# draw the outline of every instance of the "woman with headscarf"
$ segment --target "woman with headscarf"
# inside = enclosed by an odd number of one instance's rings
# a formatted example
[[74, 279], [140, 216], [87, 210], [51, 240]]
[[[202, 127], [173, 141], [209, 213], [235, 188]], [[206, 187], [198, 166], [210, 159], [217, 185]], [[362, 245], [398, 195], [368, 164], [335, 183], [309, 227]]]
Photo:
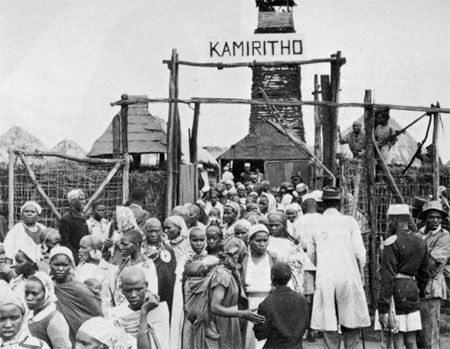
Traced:
[[230, 237], [234, 237], [234, 225], [240, 217], [240, 215], [241, 209], [239, 204], [235, 202], [228, 202], [224, 207], [223, 222], [225, 223], [224, 232], [224, 239], [226, 240]]
[[298, 218], [301, 217], [302, 211], [301, 206], [297, 203], [290, 203], [286, 208], [285, 213], [287, 217], [287, 230], [289, 234], [289, 235], [294, 237], [296, 236], [295, 229], [295, 223]]
[[82, 324], [78, 331], [76, 338], [76, 348], [83, 344], [83, 348], [98, 349], [130, 349], [134, 347], [135, 340], [125, 332], [122, 328], [114, 326], [107, 320], [101, 317], [93, 317]]
[[31, 334], [43, 341], [53, 349], [71, 349], [72, 345], [69, 338], [69, 326], [64, 317], [56, 308], [53, 282], [47, 274], [41, 272], [37, 272], [29, 277], [25, 285], [25, 300], [30, 312], [28, 315], [28, 328]]
[[223, 237], [223, 233], [220, 227], [217, 222], [212, 222], [206, 229], [206, 250], [209, 256], [216, 256], [223, 251], [223, 245], [222, 247]]
[[167, 244], [163, 240], [163, 231], [161, 223], [157, 218], [149, 218], [144, 225], [144, 231], [145, 237], [142, 249], [144, 256], [153, 260], [155, 265], [158, 277], [158, 292], [161, 301], [166, 301], [170, 312], [172, 311], [173, 296], [175, 280], [175, 272], [177, 264], [174, 250]]
[[40, 205], [34, 201], [27, 201], [21, 208], [20, 212], [22, 217], [22, 221], [17, 223], [7, 234], [5, 238], [4, 243], [6, 254], [6, 258], [11, 262], [12, 262], [19, 248], [26, 244], [35, 245], [40, 245], [40, 240], [39, 236], [46, 227], [38, 222], [38, 219], [43, 210]]
[[100, 295], [102, 307], [102, 310], [105, 314], [114, 304], [113, 300], [114, 298], [115, 287], [118, 276], [118, 267], [105, 261], [102, 257], [103, 242], [101, 236], [97, 234], [98, 235], [86, 235], [80, 240], [79, 259], [79, 264], [75, 269], [75, 276], [77, 280], [84, 283], [88, 279], [94, 278], [102, 284]]
[[40, 248], [36, 245], [28, 244], [24, 244], [17, 252], [15, 256], [14, 264], [16, 275], [9, 283], [12, 290], [21, 297], [24, 298], [24, 290], [25, 284], [28, 278], [33, 275], [38, 271], [38, 263], [41, 259]]
[[75, 342], [75, 337], [81, 324], [92, 317], [99, 316], [103, 316], [100, 306], [94, 294], [90, 291], [88, 287], [74, 278], [73, 273], [75, 266], [74, 259], [72, 253], [67, 247], [57, 246], [52, 249], [50, 256], [50, 275], [52, 276], [55, 286], [55, 293], [57, 300], [56, 305], [57, 309], [63, 314], [69, 326], [70, 330], [69, 336], [72, 346]]
[[186, 257], [193, 252], [190, 246], [189, 242], [187, 238], [188, 234], [188, 229], [184, 219], [180, 216], [169, 216], [164, 222], [164, 232], [167, 236], [169, 245], [174, 251], [177, 262]]
[[248, 309], [244, 310], [239, 309], [238, 305], [243, 303], [242, 298], [246, 296], [241, 293], [242, 288], [238, 271], [237, 266], [242, 260], [246, 254], [246, 248], [244, 243], [240, 240], [233, 237], [225, 243], [223, 252], [220, 256], [220, 264], [214, 269], [211, 282], [211, 313], [216, 316], [213, 318], [218, 332], [220, 336], [218, 343], [218, 348], [244, 348], [244, 334], [241, 329], [240, 318], [251, 322], [260, 323], [264, 322], [264, 317], [255, 313]]
[[23, 349], [27, 348], [44, 349], [49, 349], [49, 346], [44, 342], [30, 334], [26, 325], [26, 315], [25, 317], [26, 308], [24, 302], [19, 296], [9, 289], [7, 285], [0, 285], [0, 320], [0, 349]]
[[120, 250], [118, 246], [123, 233], [130, 230], [136, 230], [141, 231], [137, 224], [135, 216], [133, 212], [129, 207], [123, 206], [117, 206], [111, 222], [110, 229], [108, 234], [108, 238], [104, 242], [104, 247], [102, 252], [105, 260], [114, 265], [119, 266], [122, 262], [122, 256]]
[[276, 254], [281, 261], [287, 261], [288, 256], [290, 252], [294, 249], [298, 243], [298, 241], [288, 233], [287, 226], [287, 217], [284, 213], [280, 212], [276, 212], [268, 215], [268, 226], [270, 234], [269, 245], [269, 249]]
[[248, 240], [249, 232], [252, 226], [252, 225], [248, 220], [244, 219], [240, 219], [235, 223], [234, 228], [234, 237], [235, 237], [241, 240], [247, 245], [248, 245]]
[[[248, 298], [249, 305], [249, 309], [256, 309], [269, 293], [271, 289], [271, 280], [270, 276], [271, 267], [278, 261], [276, 255], [268, 251], [269, 239], [269, 232], [266, 226], [262, 224], [257, 224], [252, 226], [249, 232], [249, 240], [250, 254], [242, 260], [241, 277], [246, 294]], [[248, 324], [246, 335], [246, 347], [251, 349], [260, 348], [264, 345], [265, 341], [257, 341], [254, 335], [252, 325]]]

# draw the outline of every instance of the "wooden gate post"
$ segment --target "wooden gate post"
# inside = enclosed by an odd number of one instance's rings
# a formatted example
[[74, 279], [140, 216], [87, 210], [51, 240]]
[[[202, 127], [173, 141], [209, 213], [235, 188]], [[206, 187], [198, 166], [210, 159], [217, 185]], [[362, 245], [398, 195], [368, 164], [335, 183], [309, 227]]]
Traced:
[[174, 191], [176, 194], [176, 188], [174, 188], [174, 164], [175, 160], [174, 158], [175, 132], [175, 125], [176, 103], [171, 100], [177, 98], [178, 80], [177, 82], [178, 59], [177, 50], [173, 49], [170, 63], [168, 66], [170, 71], [169, 90], [169, 108], [167, 130], [167, 182], [165, 210], [168, 217], [173, 207], [174, 200], [173, 199]]
[[[374, 195], [375, 171], [375, 163], [373, 137], [374, 121], [374, 111], [372, 106], [366, 106], [364, 109], [364, 121], [366, 136], [366, 144], [365, 146], [366, 154], [365, 158], [366, 162], [366, 181], [367, 203], [367, 208], [368, 222], [370, 234], [369, 239], [369, 269], [370, 291], [370, 302], [372, 310], [376, 307], [378, 286], [377, 277], [377, 235], [375, 217], [375, 208], [373, 203]], [[372, 90], [366, 90], [365, 92], [364, 103], [368, 104], [372, 102]]]
[[[434, 112], [433, 117], [434, 124], [433, 125], [433, 138], [432, 143], [433, 141], [433, 167], [432, 165], [433, 171], [433, 196], [434, 200], [439, 200], [438, 194], [439, 190], [440, 182], [440, 170], [439, 155], [438, 142], [439, 138], [439, 134], [440, 114]], [[435, 108], [440, 108], [439, 102], [437, 103]]]
[[200, 103], [195, 103], [194, 114], [193, 118], [192, 133], [190, 139], [190, 159], [191, 163], [197, 163], [198, 159], [198, 129], [199, 123], [200, 107]]
[[9, 160], [8, 175], [8, 228], [9, 230], [13, 228], [14, 224], [14, 171], [15, 155], [13, 149], [8, 149]]
[[[314, 107], [314, 123], [315, 127], [314, 140], [314, 154], [319, 160], [323, 161], [322, 140], [322, 134], [321, 136], [322, 128], [322, 120], [320, 107], [316, 105]], [[323, 170], [321, 166], [314, 165], [314, 188], [318, 189], [323, 187]], [[314, 98], [314, 101], [319, 101], [319, 88], [318, 75], [314, 75], [314, 90], [313, 94]]]

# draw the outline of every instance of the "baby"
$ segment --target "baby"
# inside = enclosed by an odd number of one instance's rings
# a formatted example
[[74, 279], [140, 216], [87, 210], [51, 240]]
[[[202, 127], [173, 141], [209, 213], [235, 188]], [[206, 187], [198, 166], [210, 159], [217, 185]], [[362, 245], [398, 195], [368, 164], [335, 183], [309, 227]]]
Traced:
[[84, 283], [96, 297], [101, 297], [102, 285], [100, 281], [98, 279], [94, 278], [89, 278], [85, 280]]

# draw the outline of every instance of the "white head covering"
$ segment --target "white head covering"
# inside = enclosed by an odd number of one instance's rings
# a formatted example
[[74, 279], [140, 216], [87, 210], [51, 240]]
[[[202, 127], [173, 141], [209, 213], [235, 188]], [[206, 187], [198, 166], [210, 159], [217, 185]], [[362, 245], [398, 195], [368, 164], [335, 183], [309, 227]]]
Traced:
[[42, 255], [39, 247], [40, 246], [35, 244], [30, 241], [31, 242], [26, 242], [21, 244], [20, 248], [18, 250], [28, 257], [32, 262], [36, 264], [42, 259]]
[[132, 210], [128, 207], [122, 206], [117, 206], [116, 209], [116, 220], [118, 228], [119, 231], [122, 232], [126, 231], [130, 229], [135, 229], [140, 231], [137, 224], [135, 215], [134, 215]]
[[180, 236], [187, 237], [188, 235], [188, 229], [184, 219], [180, 216], [170, 216], [166, 218], [166, 221], [170, 221], [180, 229]]
[[251, 223], [247, 220], [245, 219], [241, 219], [237, 221], [234, 226], [234, 229], [238, 226], [244, 227], [247, 231], [247, 232], [250, 231], [251, 227], [252, 227]]
[[44, 303], [42, 307], [43, 308], [44, 307], [48, 304], [57, 300], [56, 296], [54, 292], [54, 283], [52, 279], [51, 279], [49, 275], [43, 272], [37, 271], [37, 272], [29, 277], [27, 281], [30, 280], [35, 279], [37, 280], [43, 285], [44, 289]]
[[388, 209], [387, 214], [388, 216], [397, 215], [410, 215], [409, 208], [409, 206], [405, 204], [391, 204]]
[[[290, 209], [295, 210], [297, 213], [302, 212], [301, 206], [297, 203], [293, 203], [289, 204], [286, 208], [286, 211]], [[305, 200], [304, 198], [303, 196], [303, 200]], [[306, 195], [308, 195], [307, 193]]]
[[67, 196], [68, 201], [72, 201], [71, 200], [80, 198], [81, 195], [84, 195], [83, 191], [80, 189], [73, 189], [75, 190], [71, 190], [67, 195]]
[[249, 232], [248, 239], [250, 240], [252, 236], [256, 234], [256, 233], [263, 232], [267, 234], [268, 235], [270, 235], [268, 228], [263, 224], [256, 224], [252, 226]]
[[73, 255], [71, 251], [71, 250], [66, 247], [62, 246], [56, 246], [52, 248], [50, 252], [49, 261], [50, 261], [57, 255], [64, 255], [68, 257], [73, 268], [75, 268], [75, 263]]
[[27, 201], [21, 208], [20, 213], [22, 214], [26, 207], [29, 206], [33, 206], [36, 210], [39, 215], [42, 213], [42, 208], [37, 202], [33, 201]]
[[86, 321], [82, 324], [78, 331], [86, 334], [90, 336], [101, 343], [107, 346], [108, 349], [127, 349], [132, 347], [130, 343], [130, 338], [122, 328], [116, 327], [106, 319], [101, 317], [93, 317]]

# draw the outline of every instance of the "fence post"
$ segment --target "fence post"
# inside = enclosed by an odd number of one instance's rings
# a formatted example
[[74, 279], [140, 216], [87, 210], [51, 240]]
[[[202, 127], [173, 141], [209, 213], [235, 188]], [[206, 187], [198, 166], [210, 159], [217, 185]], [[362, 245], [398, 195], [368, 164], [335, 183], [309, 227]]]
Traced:
[[[369, 269], [370, 291], [370, 303], [373, 311], [377, 301], [377, 291], [378, 287], [377, 280], [377, 237], [375, 217], [375, 208], [373, 203], [374, 195], [375, 171], [374, 142], [373, 141], [374, 115], [372, 106], [366, 106], [364, 109], [364, 121], [366, 136], [366, 142], [365, 146], [366, 154], [365, 158], [366, 164], [366, 171], [367, 211], [370, 235], [369, 238]], [[372, 90], [365, 90], [364, 103], [370, 104], [372, 101]]]
[[[440, 183], [440, 169], [439, 154], [438, 145], [439, 133], [440, 113], [433, 113], [433, 120], [434, 121], [433, 128], [433, 168], [433, 196], [434, 200], [439, 200], [438, 194]], [[435, 108], [440, 108], [439, 103], [437, 103]]]
[[9, 160], [8, 175], [8, 225], [8, 229], [12, 229], [14, 225], [14, 171], [15, 155], [13, 149], [8, 149]]
[[[330, 113], [330, 137], [328, 141], [331, 145], [330, 150], [330, 155], [331, 161], [329, 169], [333, 174], [336, 174], [336, 162], [337, 146], [338, 138], [337, 140], [338, 128], [338, 114], [339, 108], [335, 107], [332, 107]], [[331, 62], [330, 87], [331, 85], [331, 101], [337, 103], [339, 102], [340, 82], [340, 71], [341, 65], [345, 64], [345, 59], [341, 59], [341, 51], [340, 51], [330, 57], [336, 57], [336, 61]]]
[[[322, 120], [320, 108], [319, 106], [314, 106], [314, 121], [315, 127], [314, 150], [314, 154], [319, 160], [323, 161], [322, 140], [321, 134], [322, 130]], [[314, 166], [314, 188], [317, 189], [322, 187], [323, 181], [323, 170], [321, 166]], [[320, 88], [318, 80], [318, 75], [314, 75], [314, 91], [313, 93], [314, 97], [314, 101], [319, 101], [319, 88]]]

